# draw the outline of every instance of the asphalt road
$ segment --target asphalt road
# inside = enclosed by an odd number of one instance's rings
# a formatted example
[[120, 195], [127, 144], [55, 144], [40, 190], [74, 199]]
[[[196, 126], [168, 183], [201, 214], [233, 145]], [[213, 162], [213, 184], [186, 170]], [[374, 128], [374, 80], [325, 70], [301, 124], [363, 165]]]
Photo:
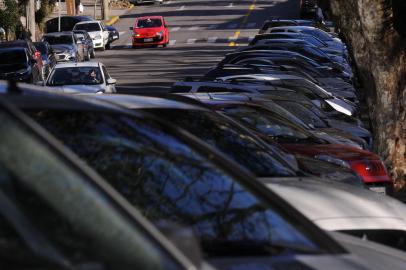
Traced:
[[[299, 0], [174, 0], [170, 0], [161, 5], [146, 5], [136, 6], [125, 15], [121, 16], [119, 21], [114, 26], [120, 31], [120, 39], [113, 43], [112, 49], [104, 52], [97, 52], [96, 60], [105, 63], [112, 77], [118, 80], [117, 88], [119, 93], [166, 92], [174, 81], [181, 80], [188, 76], [198, 76], [202, 74], [215, 64], [228, 52], [232, 51], [238, 46], [245, 46], [253, 38], [264, 20], [272, 17], [289, 18], [298, 18]], [[170, 43], [168, 47], [131, 49], [131, 32], [129, 28], [133, 23], [135, 16], [160, 15], [164, 16], [170, 29]]]

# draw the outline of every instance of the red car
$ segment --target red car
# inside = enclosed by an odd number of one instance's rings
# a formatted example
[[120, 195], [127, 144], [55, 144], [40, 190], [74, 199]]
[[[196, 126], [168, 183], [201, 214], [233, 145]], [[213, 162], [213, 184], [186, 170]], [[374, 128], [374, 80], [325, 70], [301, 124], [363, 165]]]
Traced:
[[129, 29], [133, 31], [132, 38], [132, 47], [135, 48], [139, 46], [160, 45], [166, 47], [169, 42], [169, 31], [166, 25], [165, 19], [161, 16], [149, 16], [147, 17], [140, 17], [135, 19], [134, 26]]

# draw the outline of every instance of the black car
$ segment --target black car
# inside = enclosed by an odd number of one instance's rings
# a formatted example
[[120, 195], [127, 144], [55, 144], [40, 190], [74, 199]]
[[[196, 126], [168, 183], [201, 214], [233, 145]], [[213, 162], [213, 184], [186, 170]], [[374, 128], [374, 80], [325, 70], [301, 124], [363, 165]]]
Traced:
[[60, 30], [58, 26], [59, 22], [59, 18], [57, 17], [49, 20], [45, 22], [45, 33], [59, 32], [64, 31], [72, 31], [75, 24], [79, 22], [86, 21], [90, 21], [94, 20], [91, 17], [87, 16], [61, 16], [60, 26]]
[[73, 32], [76, 38], [82, 42], [84, 49], [85, 60], [90, 60], [90, 58], [95, 58], [95, 51], [92, 39], [86, 30], [73, 30]]
[[112, 43], [120, 38], [119, 31], [118, 33], [117, 29], [112, 26], [106, 26], [106, 30], [107, 29], [109, 33], [108, 42], [106, 45], [106, 49], [110, 49], [111, 43]]
[[44, 78], [45, 80], [48, 76], [53, 67], [56, 65], [57, 61], [56, 62], [56, 57], [51, 47], [48, 42], [34, 42], [34, 44], [38, 51], [40, 51], [43, 65], [43, 72]]
[[37, 65], [37, 60], [32, 57], [28, 51], [24, 48], [15, 47], [17, 48], [0, 48], [0, 80], [9, 80], [30, 83], [35, 83], [42, 80], [42, 72], [41, 67]]

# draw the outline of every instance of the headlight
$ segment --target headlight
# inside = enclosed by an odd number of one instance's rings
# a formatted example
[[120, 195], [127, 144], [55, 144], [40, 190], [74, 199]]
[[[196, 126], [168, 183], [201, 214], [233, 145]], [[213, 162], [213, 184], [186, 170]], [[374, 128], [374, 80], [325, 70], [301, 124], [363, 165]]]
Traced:
[[155, 34], [158, 36], [162, 36], [164, 33], [164, 31], [160, 31]]
[[319, 155], [314, 156], [314, 158], [328, 162], [346, 168], [351, 169], [350, 165], [345, 161], [341, 159], [333, 157], [328, 155], [321, 154]]
[[133, 37], [139, 37], [141, 35], [139, 33], [135, 32], [133, 33]]

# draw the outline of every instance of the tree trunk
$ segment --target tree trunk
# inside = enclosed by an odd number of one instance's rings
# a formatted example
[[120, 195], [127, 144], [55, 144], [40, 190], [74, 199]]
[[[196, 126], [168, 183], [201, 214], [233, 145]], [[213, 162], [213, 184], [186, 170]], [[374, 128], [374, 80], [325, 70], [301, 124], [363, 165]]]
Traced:
[[406, 140], [406, 113], [405, 109], [406, 101], [406, 65], [405, 40], [401, 37], [399, 29], [393, 28], [394, 16], [391, 0], [330, 0], [331, 11], [335, 20], [341, 29], [352, 53], [357, 67], [361, 82], [364, 86], [375, 141], [374, 149], [383, 159], [395, 182], [395, 186], [398, 191], [406, 191], [406, 154], [405, 150]]

